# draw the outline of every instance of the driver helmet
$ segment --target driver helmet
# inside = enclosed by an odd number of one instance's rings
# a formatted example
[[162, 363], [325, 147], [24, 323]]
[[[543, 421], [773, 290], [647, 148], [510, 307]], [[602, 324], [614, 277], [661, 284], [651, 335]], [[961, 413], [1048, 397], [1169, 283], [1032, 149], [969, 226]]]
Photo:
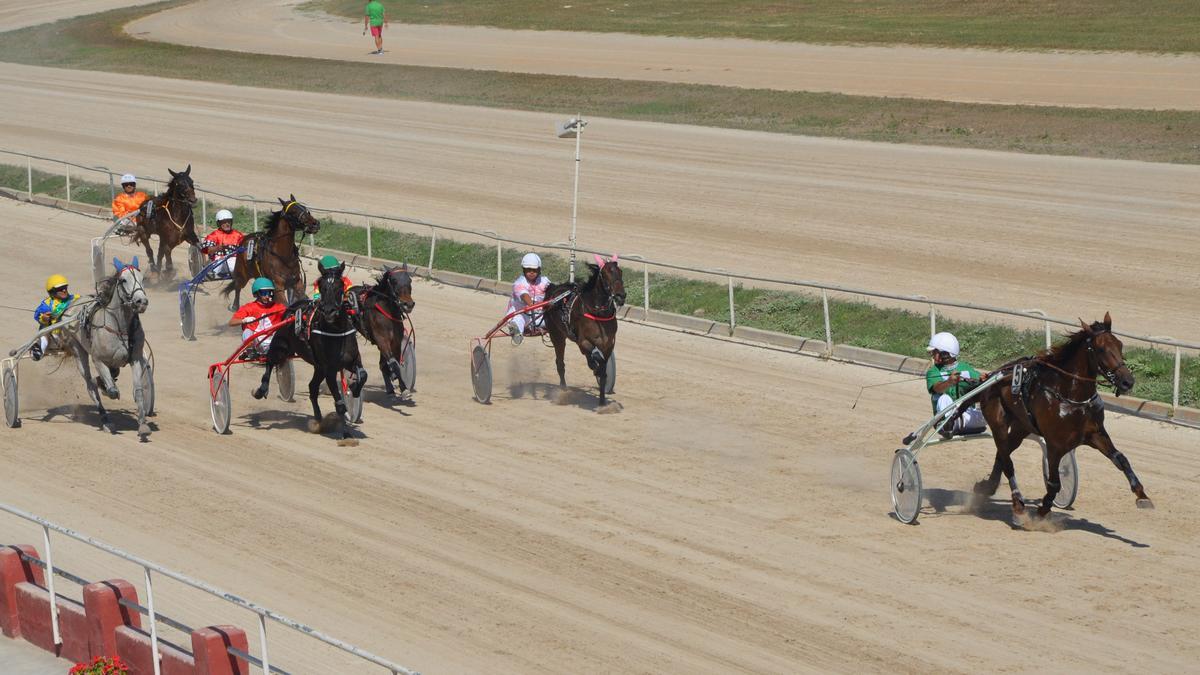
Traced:
[[257, 277], [252, 284], [252, 292], [257, 296], [260, 292], [265, 290], [274, 291], [275, 287], [271, 279], [264, 277]]
[[132, 174], [125, 174], [121, 176], [120, 182], [123, 186], [127, 184], [136, 184], [137, 181], [135, 176]]
[[318, 269], [321, 274], [332, 271], [339, 267], [340, 264], [336, 257], [332, 255], [324, 255], [318, 263]]
[[220, 209], [216, 214], [215, 219], [219, 226], [223, 221], [233, 221], [233, 215], [230, 211], [225, 209]]
[[60, 274], [54, 274], [47, 278], [45, 286], [47, 293], [51, 293], [56, 289], [68, 286], [68, 281], [66, 277]]
[[542, 262], [539, 256], [535, 253], [530, 252], [524, 255], [521, 261], [521, 265], [523, 269], [535, 269], [540, 270], [542, 266]]
[[946, 332], [940, 332], [932, 336], [927, 347], [928, 352], [939, 351], [949, 353], [952, 357], [957, 358], [960, 352], [960, 346], [958, 340], [952, 333]]

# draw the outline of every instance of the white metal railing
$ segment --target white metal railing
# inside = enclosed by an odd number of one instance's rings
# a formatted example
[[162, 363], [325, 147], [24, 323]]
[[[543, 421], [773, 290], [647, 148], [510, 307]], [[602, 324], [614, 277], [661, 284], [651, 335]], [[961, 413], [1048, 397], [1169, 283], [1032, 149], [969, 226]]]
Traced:
[[[1049, 316], [1040, 309], [1016, 309], [921, 295], [906, 295], [810, 280], [780, 279], [713, 268], [704, 268], [655, 260], [639, 255], [625, 254], [624, 258], [634, 260], [643, 266], [643, 310], [650, 310], [650, 268], [714, 277], [728, 285], [729, 331], [736, 329], [735, 282], [765, 284], [820, 291], [822, 299], [826, 353], [831, 353], [834, 342], [830, 313], [829, 293], [833, 292], [921, 305], [928, 308], [930, 335], [937, 332], [937, 308], [953, 308], [1030, 320], [1043, 324], [1046, 348], [1052, 344], [1052, 325], [1075, 327], [1076, 321]], [[373, 258], [373, 227], [383, 223], [398, 223], [430, 229], [429, 271], [434, 269], [439, 231], [494, 241], [497, 252], [496, 279], [500, 280], [502, 273], [502, 244], [510, 244], [528, 248], [569, 252], [571, 248], [567, 242], [535, 242], [504, 236], [492, 230], [477, 230], [465, 227], [433, 223], [415, 218], [316, 206], [306, 202], [310, 210], [328, 214], [348, 216], [365, 221], [367, 240], [367, 257]], [[1113, 331], [1120, 336], [1173, 350], [1175, 359], [1172, 408], [1176, 410], [1179, 406], [1182, 350], [1200, 351], [1200, 341], [1179, 339], [1162, 335], [1145, 335], [1122, 331]], [[82, 165], [59, 159], [0, 149], [0, 153], [26, 158], [29, 198], [32, 199], [32, 159], [53, 163], [77, 169], [107, 175], [111, 192], [115, 193], [115, 173], [106, 167]], [[235, 195], [196, 187], [196, 193], [201, 196], [201, 221], [207, 228], [208, 197], [212, 196], [246, 205], [253, 210], [256, 229], [259, 205], [275, 206], [276, 202], [256, 198], [250, 195]], [[139, 177], [164, 185], [166, 180], [150, 177]], [[584, 253], [605, 253], [584, 249], [577, 249]]]
[[169, 578], [254, 613], [258, 616], [261, 657], [252, 660], [265, 674], [277, 669], [270, 665], [267, 647], [267, 619], [271, 620], [387, 670], [394, 675], [420, 675], [414, 671], [323, 633], [265, 607], [134, 555], [6, 504], [0, 503], [0, 510], [37, 524], [42, 527], [48, 595], [51, 599], [50, 611], [54, 644], [62, 644], [60, 633], [54, 584], [55, 568], [53, 564], [50, 532], [53, 531], [141, 567], [143, 571], [146, 594], [146, 610], [149, 616], [153, 663], [156, 675], [160, 673], [157, 627], [158, 615], [155, 608], [151, 572]]

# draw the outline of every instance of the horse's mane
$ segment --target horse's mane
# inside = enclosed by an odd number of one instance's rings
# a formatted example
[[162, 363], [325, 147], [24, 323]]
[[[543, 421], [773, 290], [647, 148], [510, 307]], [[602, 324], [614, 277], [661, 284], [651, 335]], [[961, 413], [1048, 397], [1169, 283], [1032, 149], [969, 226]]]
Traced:
[[600, 268], [598, 265], [587, 263], [590, 273], [589, 278], [580, 285], [580, 293], [586, 293], [592, 291], [600, 277]]
[[117, 287], [120, 274], [120, 270], [112, 275], [101, 280], [96, 287], [95, 302], [93, 307], [100, 308], [107, 307], [111, 301]]
[[266, 218], [267, 226], [265, 231], [267, 235], [273, 235], [283, 215], [283, 210], [273, 211]]
[[1092, 334], [1106, 330], [1104, 324], [1097, 322], [1092, 322], [1089, 332], [1081, 329], [1067, 336], [1066, 340], [1038, 353], [1038, 358], [1051, 362], [1060, 364], [1070, 360]]

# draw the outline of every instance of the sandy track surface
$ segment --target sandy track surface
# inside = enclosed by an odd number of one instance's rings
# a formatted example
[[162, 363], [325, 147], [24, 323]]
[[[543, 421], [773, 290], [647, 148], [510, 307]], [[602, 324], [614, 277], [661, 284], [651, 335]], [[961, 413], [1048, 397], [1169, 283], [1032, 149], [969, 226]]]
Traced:
[[[1111, 309], [1119, 327], [1184, 338], [1200, 334], [1200, 303], [1195, 294], [1195, 253], [1200, 247], [1200, 167], [881, 144], [595, 119], [584, 142], [579, 227], [580, 245], [701, 266], [1024, 308], [1037, 307], [1054, 315], [1095, 317]], [[311, 203], [410, 216], [546, 242], [567, 240], [569, 232], [572, 143], [553, 137], [553, 115], [280, 91], [0, 64], [0, 96], [8, 103], [0, 125], [0, 145], [154, 176], [191, 162], [199, 185], [231, 194], [295, 195]], [[139, 92], [115, 101], [113, 91]]]
[[910, 47], [862, 47], [778, 43], [733, 39], [696, 39], [559, 31], [516, 31], [477, 27], [394, 25], [384, 36], [388, 52], [379, 57], [368, 53], [375, 48], [370, 36], [361, 36], [361, 22], [297, 12], [294, 2], [246, 2], [242, 0], [204, 0], [132, 22], [126, 30], [137, 37], [196, 46], [285, 55], [416, 65], [641, 80], [973, 102], [1123, 108], [1200, 110], [1200, 57], [1112, 53], [1044, 53]]
[[[883, 372], [626, 324], [620, 328], [618, 414], [598, 416], [580, 355], [569, 357], [567, 395], [551, 391], [552, 355], [533, 340], [518, 348], [496, 344], [497, 398], [486, 408], [469, 400], [466, 341], [500, 314], [498, 297], [421, 282], [414, 289], [420, 370], [415, 405], [386, 408], [376, 387], [369, 387], [361, 445], [349, 449], [301, 430], [308, 402], [252, 401], [253, 370], [234, 373], [234, 433], [218, 437], [209, 428], [204, 370], [233, 347], [218, 297], [201, 297], [198, 342], [178, 339], [174, 292], [155, 290], [145, 322], [159, 361], [157, 429], [148, 445], [137, 444], [131, 418], [118, 411], [119, 436], [96, 432], [75, 375], [50, 363], [22, 363], [23, 427], [0, 430], [4, 499], [275, 608], [425, 672], [805, 672], [1034, 670], [1053, 654], [1056, 669], [1114, 672], [1133, 660], [1156, 672], [1186, 671], [1200, 655], [1192, 636], [1199, 607], [1196, 431], [1115, 415], [1109, 427], [1160, 505], [1154, 512], [1137, 511], [1119, 473], [1095, 453], [1081, 454], [1081, 490], [1075, 513], [1059, 515], [1057, 533], [1013, 531], [1000, 499], [971, 515], [953, 504], [990, 463], [986, 440], [943, 447], [923, 457], [927, 486], [942, 509], [909, 528], [890, 519], [886, 475], [896, 438], [929, 414], [919, 383], [871, 390], [854, 412], [848, 407], [860, 384], [895, 378]], [[45, 274], [60, 269], [85, 287], [88, 236], [99, 228], [96, 220], [0, 201], [0, 223], [10, 256], [26, 264], [0, 266], [5, 305], [34, 305]], [[273, 659], [296, 672], [367, 672], [274, 628]], [[192, 625], [221, 620], [251, 626], [251, 620], [163, 583], [156, 585], [157, 607]], [[105, 567], [81, 546], [62, 546], [55, 561], [88, 579], [116, 573], [137, 579], [137, 569]], [[29, 317], [7, 310], [0, 341], [10, 346], [28, 335]], [[37, 529], [0, 517], [0, 541], [35, 541]], [[1019, 453], [1026, 490], [1037, 494], [1037, 452], [1029, 446]], [[129, 411], [129, 390], [113, 409]]]
[[0, 32], [56, 21], [66, 18], [144, 4], [149, 4], [154, 0], [46, 0], [39, 2], [30, 2], [14, 0], [0, 0]]

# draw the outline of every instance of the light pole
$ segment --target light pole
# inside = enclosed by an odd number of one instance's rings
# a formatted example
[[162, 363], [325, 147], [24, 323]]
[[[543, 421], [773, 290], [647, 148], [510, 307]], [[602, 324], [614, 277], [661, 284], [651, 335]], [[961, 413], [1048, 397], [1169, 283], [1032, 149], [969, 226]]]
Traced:
[[574, 283], [575, 277], [576, 247], [576, 229], [579, 179], [581, 139], [583, 130], [588, 122], [579, 115], [558, 124], [556, 130], [558, 138], [576, 138], [575, 157], [574, 185], [573, 196], [570, 243], [571, 248], [569, 265], [570, 271], [570, 282]]

